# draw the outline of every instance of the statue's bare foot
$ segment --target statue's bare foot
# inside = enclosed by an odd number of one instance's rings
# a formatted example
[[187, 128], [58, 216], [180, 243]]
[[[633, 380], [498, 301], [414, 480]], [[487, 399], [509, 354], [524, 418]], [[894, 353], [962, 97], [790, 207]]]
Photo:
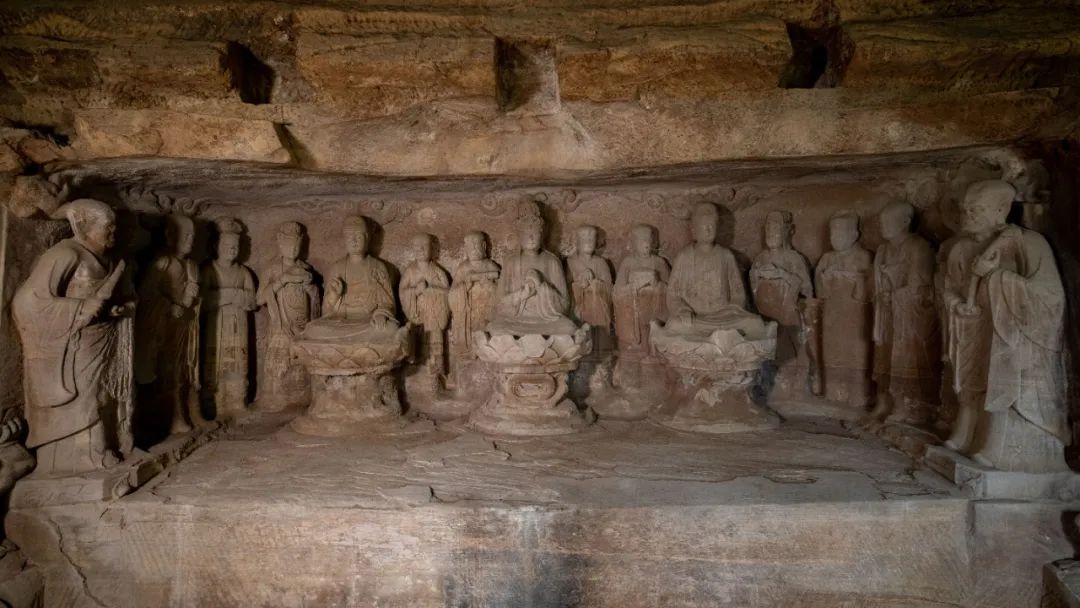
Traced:
[[113, 467], [121, 462], [121, 459], [111, 450], [107, 450], [104, 454], [102, 459], [102, 463], [105, 468]]
[[192, 426], [188, 424], [185, 420], [177, 419], [172, 422], [170, 429], [170, 434], [173, 435], [188, 433], [192, 430]]

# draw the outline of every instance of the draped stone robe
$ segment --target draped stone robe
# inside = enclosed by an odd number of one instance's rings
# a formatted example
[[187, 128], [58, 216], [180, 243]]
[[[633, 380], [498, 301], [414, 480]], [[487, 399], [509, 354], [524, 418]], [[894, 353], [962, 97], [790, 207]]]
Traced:
[[[569, 305], [567, 284], [560, 259], [550, 252], [542, 250], [533, 255], [524, 252], [508, 257], [502, 269], [498, 284], [498, 301], [495, 318], [489, 326], [489, 331], [497, 333], [525, 334], [534, 333], [541, 334], [572, 333], [576, 327], [566, 316]], [[541, 281], [535, 293], [526, 296], [522, 291], [531, 270], [539, 274]]]
[[620, 352], [632, 352], [636, 354], [642, 354], [648, 351], [650, 321], [667, 319], [665, 302], [667, 285], [670, 276], [670, 267], [665, 259], [657, 255], [640, 256], [634, 255], [623, 259], [618, 268], [614, 290], [615, 325]]
[[[599, 352], [609, 351], [613, 348], [612, 329], [612, 299], [613, 279], [608, 261], [599, 256], [574, 255], [567, 259], [568, 278], [571, 286], [574, 311], [578, 319], [592, 327], [594, 340], [594, 351]], [[593, 280], [587, 285], [586, 276], [591, 272]]]
[[218, 407], [242, 406], [247, 393], [249, 367], [250, 313], [254, 308], [256, 295], [254, 277], [249, 268], [237, 263], [228, 264], [215, 260], [204, 267], [201, 281], [204, 300], [203, 311], [203, 388], [218, 401], [225, 399], [228, 403], [218, 403]]
[[[670, 320], [667, 326], [677, 331], [690, 330], [707, 334], [718, 328], [739, 328], [743, 323], [760, 325], [760, 318], [746, 311], [746, 291], [741, 274], [733, 254], [727, 248], [716, 245], [702, 252], [696, 245], [689, 245], [681, 251], [674, 262], [667, 291], [667, 307]], [[685, 315], [692, 315], [691, 327], [683, 327], [679, 318]]]
[[500, 266], [490, 259], [484, 259], [475, 261], [465, 260], [455, 268], [448, 298], [452, 313], [451, 330], [451, 346], [456, 354], [463, 355], [472, 352], [472, 332], [484, 330], [494, 315]]
[[[307, 387], [307, 374], [303, 366], [293, 363], [291, 349], [292, 341], [303, 332], [308, 322], [320, 315], [320, 296], [311, 266], [302, 260], [293, 260], [287, 264], [280, 260], [266, 272], [260, 285], [256, 298], [259, 305], [266, 305], [269, 317], [269, 336], [263, 368], [260, 400], [288, 403], [302, 399]], [[285, 282], [275, 291], [274, 286], [280, 281]]]
[[129, 361], [119, 361], [116, 355], [122, 321], [104, 316], [109, 306], [108, 301], [96, 317], [90, 319], [85, 300], [96, 295], [114, 271], [113, 261], [96, 255], [75, 239], [66, 239], [46, 251], [35, 263], [27, 280], [17, 289], [12, 302], [13, 317], [23, 345], [26, 411], [29, 433], [26, 444], [30, 448], [49, 446], [58, 450], [58, 444], [70, 444], [71, 449], [51, 462], [42, 461], [41, 468], [56, 472], [68, 470], [74, 472], [100, 467], [106, 447], [102, 419], [117, 419], [118, 413], [105, 410], [117, 407], [117, 400], [130, 381]]
[[822, 303], [822, 344], [821, 353], [826, 397], [831, 400], [861, 407], [869, 403], [873, 393], [871, 381], [872, 325], [872, 256], [870, 252], [856, 245], [846, 250], [826, 252], [820, 259], [815, 274], [815, 285], [818, 297]]
[[[754, 259], [749, 273], [751, 289], [758, 312], [768, 319], [775, 320], [778, 324], [776, 361], [780, 363], [796, 359], [800, 351], [801, 341], [801, 322], [798, 299], [813, 296], [813, 285], [810, 275], [808, 261], [794, 249], [786, 248], [765, 249]], [[773, 273], [779, 276], [768, 276]]]
[[[1044, 237], [1033, 231], [1012, 227], [1014, 236], [988, 244], [999, 249], [1000, 257], [998, 268], [976, 281], [977, 318], [973, 327], [982, 330], [978, 336], [969, 331], [949, 332], [949, 353], [963, 352], [969, 356], [968, 362], [957, 366], [961, 391], [978, 399], [982, 412], [978, 419], [977, 439], [970, 453], [973, 458], [1002, 470], [1041, 472], [1067, 470], [1063, 449], [1072, 442], [1067, 417], [1063, 343], [1064, 339], [1065, 293], [1053, 253]], [[986, 346], [979, 351], [963, 347], [963, 341], [974, 341]], [[985, 373], [966, 374], [972, 367]]]

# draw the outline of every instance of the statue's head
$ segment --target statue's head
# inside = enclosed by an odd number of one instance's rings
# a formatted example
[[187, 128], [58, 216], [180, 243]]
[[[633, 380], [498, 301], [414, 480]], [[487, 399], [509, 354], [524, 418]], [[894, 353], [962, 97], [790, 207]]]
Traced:
[[859, 237], [859, 216], [852, 212], [846, 211], [834, 215], [830, 218], [829, 225], [829, 233], [830, 243], [833, 249], [837, 251], [843, 251], [848, 249], [855, 245]]
[[526, 216], [519, 219], [519, 245], [523, 251], [534, 253], [540, 250], [542, 244], [544, 225], [543, 221], [540, 217], [532, 216]]
[[166, 240], [173, 253], [181, 257], [185, 257], [191, 254], [194, 245], [195, 229], [194, 223], [192, 219], [186, 216], [177, 214], [169, 214], [166, 219]]
[[218, 229], [217, 258], [222, 261], [227, 262], [235, 262], [239, 256], [242, 227], [236, 219], [230, 218], [225, 218], [217, 222]]
[[474, 262], [487, 259], [487, 242], [484, 233], [477, 231], [471, 231], [464, 236], [464, 246], [466, 258], [470, 261]]
[[993, 229], [1005, 224], [1009, 212], [1016, 195], [1016, 189], [1007, 182], [1000, 180], [987, 180], [974, 183], [968, 189], [961, 203], [961, 230], [966, 233], [978, 233]]
[[65, 215], [76, 238], [96, 252], [101, 253], [113, 246], [115, 240], [116, 220], [114, 211], [105, 203], [92, 199], [78, 199], [66, 205], [65, 210]]
[[694, 242], [711, 244], [715, 243], [717, 238], [719, 225], [719, 213], [715, 205], [711, 203], [705, 202], [696, 205], [693, 210], [691, 218], [693, 235]]
[[291, 260], [299, 258], [302, 248], [304, 233], [304, 229], [302, 225], [296, 222], [285, 222], [279, 226], [277, 234], [277, 243], [279, 254], [284, 258]]
[[879, 216], [881, 235], [885, 240], [891, 241], [908, 233], [914, 217], [914, 210], [913, 206], [905, 202], [895, 202], [886, 206], [881, 212]]
[[632, 229], [632, 240], [634, 252], [640, 256], [647, 256], [655, 253], [657, 247], [655, 233], [653, 227], [645, 224], [637, 224]]
[[366, 219], [361, 216], [346, 217], [343, 228], [344, 239], [346, 250], [349, 254], [360, 255], [365, 255], [368, 251], [368, 227]]
[[595, 226], [587, 225], [583, 225], [578, 228], [576, 232], [576, 244], [577, 252], [582, 254], [589, 255], [593, 254], [597, 250], [598, 230]]
[[779, 210], [769, 211], [765, 219], [764, 234], [766, 246], [770, 249], [780, 249], [788, 246], [794, 229], [792, 216], [790, 212]]
[[411, 245], [415, 260], [420, 261], [429, 261], [433, 259], [434, 253], [434, 238], [431, 234], [422, 233], [414, 236], [411, 240]]

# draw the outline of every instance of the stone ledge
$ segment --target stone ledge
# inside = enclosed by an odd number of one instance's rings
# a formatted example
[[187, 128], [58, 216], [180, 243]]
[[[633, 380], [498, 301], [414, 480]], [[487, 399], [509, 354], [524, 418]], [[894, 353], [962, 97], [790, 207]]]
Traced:
[[926, 449], [924, 463], [953, 482], [976, 499], [1007, 499], [1030, 500], [1046, 499], [1070, 502], [1080, 500], [1080, 474], [1072, 472], [1054, 473], [1033, 473], [1002, 471], [985, 466], [941, 446], [931, 446]]

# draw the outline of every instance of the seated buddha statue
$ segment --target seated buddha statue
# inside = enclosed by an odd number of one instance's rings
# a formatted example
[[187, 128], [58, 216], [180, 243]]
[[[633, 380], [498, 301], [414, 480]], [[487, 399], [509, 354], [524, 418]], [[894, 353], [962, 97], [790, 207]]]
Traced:
[[763, 334], [764, 322], [762, 318], [746, 310], [747, 298], [742, 277], [732, 251], [716, 243], [720, 215], [712, 203], [701, 203], [695, 207], [691, 218], [694, 242], [683, 249], [674, 260], [667, 292], [667, 304], [669, 319], [665, 327], [668, 334], [705, 337], [717, 330], [737, 330], [742, 336]]
[[322, 317], [307, 324], [303, 337], [309, 340], [346, 340], [351, 341], [368, 336], [372, 337], [393, 334], [400, 326], [395, 314], [397, 307], [390, 270], [385, 262], [370, 254], [368, 249], [369, 233], [366, 219], [360, 216], [346, 218], [343, 230], [347, 256], [335, 262], [326, 276], [325, 286], [326, 291]]
[[567, 316], [569, 305], [567, 285], [561, 261], [556, 255], [541, 248], [544, 227], [543, 220], [537, 215], [525, 215], [519, 221], [520, 252], [508, 257], [503, 266], [498, 285], [495, 316], [486, 331], [493, 334], [528, 335], [574, 334], [578, 326]]

